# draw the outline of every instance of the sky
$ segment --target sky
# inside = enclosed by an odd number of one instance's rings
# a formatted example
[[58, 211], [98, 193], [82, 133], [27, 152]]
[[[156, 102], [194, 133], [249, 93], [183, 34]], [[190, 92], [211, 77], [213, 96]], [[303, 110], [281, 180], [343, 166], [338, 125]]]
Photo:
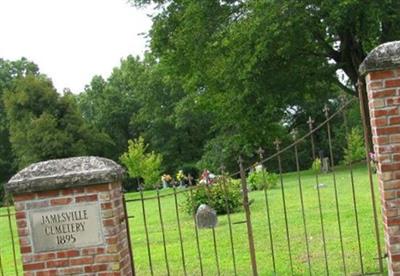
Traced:
[[36, 63], [39, 67], [41, 72], [51, 78], [58, 92], [62, 92], [65, 87], [76, 93], [83, 91], [85, 85], [90, 83], [91, 78], [95, 75], [102, 75], [105, 79], [109, 76], [113, 68], [119, 65], [121, 58], [128, 56], [129, 54], [143, 56], [148, 40], [143, 34], [148, 32], [151, 26], [151, 19], [146, 15], [151, 13], [151, 9], [135, 8], [128, 4], [126, 0], [0, 0], [0, 58], [14, 60], [24, 57]]

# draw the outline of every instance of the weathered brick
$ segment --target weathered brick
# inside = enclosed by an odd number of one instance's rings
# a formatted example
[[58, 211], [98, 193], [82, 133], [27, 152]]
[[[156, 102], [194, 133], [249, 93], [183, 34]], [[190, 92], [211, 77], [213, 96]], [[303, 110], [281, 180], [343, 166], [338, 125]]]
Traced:
[[61, 275], [80, 275], [84, 274], [84, 268], [81, 266], [77, 267], [72, 267], [61, 269], [58, 270], [60, 276]]
[[36, 193], [28, 193], [24, 194], [14, 195], [13, 197], [15, 201], [23, 201], [32, 200], [36, 198]]
[[121, 276], [121, 272], [101, 272], [97, 275], [100, 276]]
[[384, 71], [378, 71], [372, 72], [368, 74], [368, 80], [378, 80], [390, 78], [394, 78], [396, 75], [394, 70], [388, 70]]
[[83, 248], [82, 251], [82, 256], [91, 255], [95, 255], [97, 252], [97, 248], [92, 247], [90, 248]]
[[371, 124], [373, 127], [377, 127], [386, 126], [387, 124], [387, 118], [385, 117], [378, 117], [380, 118], [375, 118], [371, 119]]
[[97, 185], [92, 185], [85, 188], [85, 191], [88, 193], [93, 193], [109, 191], [110, 189], [109, 184], [99, 184]]
[[29, 231], [28, 228], [18, 228], [18, 234], [20, 237], [29, 235]]
[[24, 236], [20, 236], [19, 238], [20, 246], [27, 247], [25, 246], [29, 246], [31, 245], [31, 241], [29, 237]]
[[25, 228], [27, 226], [27, 222], [24, 218], [23, 220], [21, 219], [22, 220], [17, 220], [16, 223], [18, 228]]
[[57, 252], [57, 258], [65, 258], [76, 257], [80, 255], [80, 254], [79, 250], [67, 250], [69, 251], [65, 251]]
[[[61, 260], [52, 260], [47, 262], [46, 264], [48, 268], [59, 267], [64, 267], [69, 266], [70, 262], [68, 259], [65, 259]], [[72, 262], [71, 263], [72, 265]]]
[[26, 213], [23, 211], [16, 211], [15, 214], [15, 216], [17, 220], [21, 219], [25, 219], [26, 217]]
[[37, 193], [38, 197], [39, 198], [43, 199], [44, 198], [50, 198], [57, 197], [60, 193], [60, 191], [58, 190], [53, 190], [51, 191], [45, 191], [39, 192]]
[[54, 206], [55, 205], [65, 205], [69, 204], [74, 200], [71, 198], [67, 198], [63, 197], [65, 198], [60, 198], [52, 199], [50, 200], [50, 204]]
[[74, 259], [70, 259], [70, 264], [74, 266], [74, 265], [78, 265], [91, 264], [93, 263], [93, 257], [91, 256], [86, 256], [88, 257], [83, 257]]
[[393, 180], [389, 181], [385, 181], [384, 183], [385, 189], [389, 190], [396, 189], [400, 189], [400, 180]]
[[85, 266], [84, 269], [85, 272], [88, 273], [95, 272], [104, 271], [108, 270], [108, 264], [97, 264], [95, 265]]
[[391, 98], [387, 98], [385, 99], [386, 105], [386, 106], [399, 105], [400, 103], [400, 97], [389, 97]]
[[36, 276], [56, 276], [57, 274], [57, 270], [55, 269], [51, 270], [41, 271], [36, 272]]
[[56, 254], [54, 253], [39, 253], [35, 255], [34, 256], [34, 260], [37, 261], [45, 261], [54, 259], [56, 256]]
[[385, 86], [386, 88], [395, 87], [399, 87], [400, 85], [400, 79], [395, 79], [391, 80], [385, 80]]
[[115, 219], [111, 219], [113, 218], [109, 219], [104, 219], [103, 221], [103, 225], [106, 226], [115, 226], [116, 224]]
[[61, 195], [64, 196], [69, 196], [74, 194], [74, 189], [70, 188], [66, 188], [68, 189], [62, 189], [61, 191]]
[[391, 108], [379, 109], [375, 109], [371, 110], [372, 116], [370, 117], [375, 118], [386, 116], [390, 116], [397, 115], [399, 114], [399, 110], [398, 107], [389, 107]]
[[393, 117], [389, 117], [389, 124], [391, 125], [395, 125], [400, 124], [400, 116], [391, 116]]
[[368, 90], [380, 89], [384, 88], [384, 84], [383, 81], [379, 80], [377, 81], [368, 82], [367, 86], [368, 88]]
[[23, 268], [25, 272], [26, 271], [37, 270], [45, 268], [45, 264], [42, 262], [38, 262], [40, 263], [23, 264]]
[[377, 135], [383, 135], [392, 134], [396, 134], [400, 133], [400, 126], [390, 126], [386, 127], [379, 128], [375, 131], [377, 131]]
[[104, 202], [106, 203], [101, 203], [101, 207], [103, 210], [106, 209], [112, 209], [112, 203], [110, 202]]
[[106, 239], [107, 243], [110, 244], [117, 244], [118, 242], [118, 237], [110, 237]]
[[119, 260], [119, 256], [117, 255], [99, 255], [95, 257], [95, 262], [98, 263], [107, 263], [114, 262]]
[[380, 166], [380, 170], [383, 172], [391, 171], [400, 170], [400, 163], [391, 163], [387, 164], [379, 164]]
[[98, 197], [97, 194], [91, 194], [93, 195], [89, 195], [77, 196], [75, 198], [75, 202], [79, 203], [80, 202], [86, 202], [97, 201]]

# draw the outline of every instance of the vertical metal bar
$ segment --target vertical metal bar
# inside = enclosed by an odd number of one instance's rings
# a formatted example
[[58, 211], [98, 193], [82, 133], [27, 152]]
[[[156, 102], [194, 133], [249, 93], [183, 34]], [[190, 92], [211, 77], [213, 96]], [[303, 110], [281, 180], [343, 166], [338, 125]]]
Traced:
[[291, 250], [290, 236], [289, 232], [288, 221], [287, 210], [285, 196], [285, 192], [283, 182], [282, 172], [281, 157], [279, 153], [280, 149], [280, 143], [281, 143], [277, 138], [274, 143], [276, 147], [276, 149], [278, 153], [277, 160], [278, 158], [278, 165], [280, 180], [281, 188], [281, 192], [283, 204], [284, 212], [285, 225], [288, 250], [290, 265], [292, 275], [294, 274], [292, 257]]
[[154, 275], [152, 263], [151, 252], [149, 238], [146, 216], [145, 207], [143, 193], [143, 187], [140, 187], [140, 194], [142, 206], [143, 219], [145, 231], [146, 240], [148, 255], [149, 264], [151, 275]]
[[[271, 253], [271, 257], [273, 266], [273, 270], [276, 275], [276, 268], [275, 257], [273, 239], [272, 235], [272, 231], [270, 215], [269, 200], [268, 201], [267, 186], [265, 172], [265, 168], [262, 168], [263, 177], [264, 193], [265, 202], [267, 215], [267, 220], [269, 233], [269, 237]], [[260, 165], [261, 163], [262, 165], [263, 155], [264, 151], [260, 147], [257, 152], [259, 156]]]
[[331, 129], [330, 125], [329, 114], [329, 109], [327, 105], [326, 104], [323, 110], [323, 111], [327, 120], [328, 120], [326, 126], [327, 124], [328, 143], [330, 156], [330, 162], [333, 180], [335, 197], [336, 213], [338, 226], [340, 243], [342, 260], [344, 274], [346, 275], [347, 274], [345, 258], [344, 251], [343, 242], [342, 231], [340, 213], [339, 205], [337, 188], [336, 177], [334, 166], [335, 166], [334, 161], [332, 145]]
[[12, 247], [13, 257], [14, 267], [15, 275], [19, 276], [17, 262], [16, 257], [16, 253], [14, 240], [14, 236], [12, 227], [11, 216], [9, 205], [10, 205], [11, 198], [9, 197], [7, 205], [7, 212], [8, 222], [11, 238]]
[[368, 124], [366, 120], [367, 115], [367, 111], [365, 108], [367, 102], [365, 90], [365, 84], [360, 78], [358, 81], [357, 87], [360, 100], [360, 107], [363, 124], [364, 130], [364, 136], [366, 152], [366, 157], [369, 177], [371, 197], [372, 206], [373, 208], [373, 214], [375, 231], [377, 246], [378, 259], [380, 272], [383, 273], [384, 269], [383, 268], [382, 256], [379, 231], [379, 226], [377, 216], [377, 212], [375, 196], [374, 186], [371, 167], [370, 162], [371, 162], [369, 154], [369, 150], [371, 147], [369, 138], [367, 134], [368, 133], [367, 128]]
[[122, 193], [123, 201], [123, 206], [125, 214], [125, 218], [126, 226], [127, 236], [129, 251], [131, 258], [131, 268], [133, 275], [134, 276], [135, 276], [134, 258], [133, 254], [132, 245], [130, 234], [129, 220], [129, 216], [128, 216], [126, 203], [125, 199], [125, 195], [126, 194]]
[[[321, 232], [323, 243], [323, 247], [325, 262], [325, 268], [328, 276], [329, 274], [328, 258], [327, 256], [326, 243], [324, 225], [323, 215], [321, 201], [320, 189], [319, 185], [318, 172], [315, 172], [316, 186], [318, 200], [318, 204], [320, 219], [321, 228]], [[313, 121], [310, 116], [309, 119], [307, 123], [309, 124], [309, 128], [311, 133], [310, 137], [312, 149], [312, 153], [313, 163], [316, 159], [316, 157], [313, 130], [313, 125], [314, 121]]]
[[4, 276], [3, 267], [1, 257], [1, 249], [0, 252], [0, 268], [1, 276]]
[[231, 219], [230, 213], [231, 211], [229, 207], [228, 200], [227, 186], [226, 183], [225, 169], [224, 165], [221, 165], [221, 169], [222, 179], [222, 188], [223, 188], [225, 204], [227, 215], [229, 229], [230, 241], [231, 248], [232, 258], [233, 265], [234, 275], [237, 275], [236, 260], [235, 256], [235, 252], [233, 238], [233, 233]]
[[[216, 264], [217, 270], [218, 275], [220, 275], [220, 268], [219, 261], [218, 252], [217, 248], [216, 235], [214, 227], [212, 227], [213, 244], [214, 248], [214, 252]], [[205, 189], [208, 199], [208, 203], [211, 207], [211, 200], [209, 186], [211, 184], [208, 184], [208, 179], [206, 179], [206, 184], [204, 189]]]
[[180, 220], [178, 208], [178, 203], [177, 199], [176, 186], [174, 181], [173, 184], [173, 191], [174, 195], [175, 207], [177, 221], [179, 237], [180, 242], [181, 256], [183, 268], [184, 275], [187, 275], [185, 260], [185, 259], [182, 234]]
[[304, 235], [306, 247], [307, 255], [307, 259], [309, 271], [309, 274], [312, 275], [312, 270], [311, 266], [310, 253], [308, 239], [308, 234], [306, 221], [304, 204], [303, 191], [302, 186], [300, 169], [299, 162], [298, 151], [297, 144], [295, 144], [294, 147], [295, 155], [296, 167], [298, 179], [299, 194], [300, 198], [301, 206], [302, 216], [304, 231]]
[[[1, 247], [0, 249], [0, 268], [1, 276], [4, 276], [3, 266], [2, 262], [1, 253]], [[0, 206], [1, 208], [1, 204], [0, 202]]]
[[[199, 260], [200, 270], [202, 276], [204, 275], [203, 269], [202, 258], [200, 248], [199, 238], [198, 231], [196, 223], [196, 219], [195, 214], [196, 210], [195, 209], [196, 207], [194, 203], [193, 197], [193, 193], [192, 189], [194, 188], [190, 188], [189, 191], [192, 204], [192, 208], [193, 210], [192, 215], [194, 223], [195, 235], [196, 240], [197, 252]], [[191, 182], [190, 185], [191, 187]]]
[[[350, 161], [348, 165], [350, 171], [350, 175], [352, 191], [352, 198], [355, 217], [357, 239], [359, 251], [359, 258], [360, 264], [361, 274], [364, 274], [364, 269], [362, 257], [362, 251], [360, 234], [359, 225], [358, 214], [356, 198], [355, 194], [355, 190], [354, 179], [352, 162]], [[343, 110], [343, 119], [345, 130], [345, 137], [347, 137], [349, 133], [348, 128], [347, 117], [346, 110]]]
[[245, 212], [248, 237], [250, 255], [251, 259], [252, 270], [253, 276], [258, 276], [256, 257], [254, 241], [252, 226], [251, 218], [251, 214], [249, 205], [248, 192], [247, 184], [244, 170], [243, 165], [243, 159], [239, 155], [239, 160], [240, 174], [243, 193], [243, 205]]
[[168, 276], [170, 275], [169, 265], [166, 244], [165, 232], [163, 219], [162, 214], [161, 199], [160, 201], [159, 187], [156, 187], [157, 198], [159, 214], [160, 223], [161, 227], [163, 243], [164, 255], [165, 262], [167, 273]]

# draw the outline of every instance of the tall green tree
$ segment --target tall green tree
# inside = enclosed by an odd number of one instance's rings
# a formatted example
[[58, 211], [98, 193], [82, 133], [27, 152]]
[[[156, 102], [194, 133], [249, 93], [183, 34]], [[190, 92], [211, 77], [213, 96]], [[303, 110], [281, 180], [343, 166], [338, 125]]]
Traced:
[[9, 125], [7, 120], [3, 102], [2, 99], [5, 91], [11, 89], [13, 85], [14, 80], [18, 78], [26, 76], [27, 74], [38, 75], [39, 71], [38, 66], [24, 58], [19, 59], [21, 60], [11, 61], [5, 60], [0, 58], [0, 183], [7, 180], [14, 173], [16, 169], [16, 165], [14, 161], [14, 156], [12, 152], [11, 145], [9, 138]]
[[93, 77], [91, 83], [85, 89], [85, 91], [78, 96], [79, 108], [85, 120], [92, 125], [108, 134], [114, 142], [113, 153], [109, 157], [117, 161], [119, 157], [124, 151], [128, 140], [134, 136], [138, 136], [134, 129], [130, 125], [130, 119], [132, 115], [137, 112], [139, 105], [136, 98], [140, 89], [140, 82], [144, 69], [142, 64], [139, 59], [130, 56], [121, 61], [120, 67], [115, 67], [108, 80], [104, 80], [102, 77], [98, 76]]
[[16, 79], [11, 89], [6, 91], [3, 97], [9, 126], [10, 140], [15, 159], [19, 169], [23, 168], [31, 163], [44, 160], [58, 158], [92, 154], [103, 155], [101, 150], [112, 142], [107, 135], [101, 133], [85, 124], [78, 110], [74, 97], [70, 94], [61, 96], [57, 93], [49, 79], [42, 75], [37, 76], [29, 74], [27, 76], [21, 77]]
[[152, 53], [167, 70], [169, 78], [175, 78], [181, 85], [186, 95], [196, 98], [200, 95], [204, 100], [209, 102], [210, 110], [218, 110], [213, 126], [215, 137], [207, 143], [206, 155], [215, 159], [215, 152], [221, 152], [218, 148], [236, 148], [233, 152], [227, 153], [225, 159], [231, 159], [238, 151], [251, 153], [259, 145], [270, 145], [275, 136], [287, 135], [293, 127], [307, 129], [304, 119], [311, 115], [320, 114], [324, 104], [331, 100], [337, 100], [338, 94], [344, 92], [356, 97], [355, 85], [357, 81], [359, 65], [369, 51], [380, 43], [400, 37], [399, 29], [395, 27], [400, 21], [398, 14], [400, 2], [391, 0], [375, 1], [348, 0], [344, 1], [329, 1], [313, 0], [309, 1], [281, 0], [262, 1], [254, 0], [245, 1], [189, 0], [130, 0], [137, 5], [157, 4], [158, 13], [153, 17], [153, 26], [150, 32]]

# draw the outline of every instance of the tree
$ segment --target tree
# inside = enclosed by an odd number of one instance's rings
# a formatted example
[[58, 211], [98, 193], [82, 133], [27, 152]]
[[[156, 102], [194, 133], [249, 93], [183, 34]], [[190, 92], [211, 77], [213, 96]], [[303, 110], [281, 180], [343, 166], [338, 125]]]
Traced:
[[16, 169], [16, 165], [14, 161], [14, 156], [12, 152], [11, 145], [9, 138], [9, 125], [6, 116], [2, 99], [5, 91], [11, 89], [13, 85], [14, 80], [21, 77], [28, 75], [26, 74], [38, 75], [39, 71], [38, 66], [24, 58], [19, 59], [21, 60], [11, 61], [5, 60], [0, 58], [0, 183], [6, 180], [14, 174]]
[[128, 139], [138, 135], [135, 130], [130, 124], [130, 119], [133, 114], [137, 112], [139, 105], [137, 100], [138, 92], [140, 89], [140, 82], [144, 69], [143, 65], [138, 58], [130, 56], [121, 61], [120, 67], [115, 68], [108, 80], [104, 80], [102, 77], [98, 76], [93, 77], [91, 82], [78, 97], [79, 108], [86, 122], [98, 129], [102, 130], [110, 136], [116, 145], [112, 149], [113, 154], [107, 157], [117, 160], [120, 155], [124, 152]]
[[128, 140], [128, 151], [121, 155], [120, 159], [121, 163], [125, 165], [128, 170], [129, 176], [138, 180], [138, 185], [141, 177], [144, 181], [144, 186], [147, 190], [153, 188], [152, 184], [153, 185], [159, 182], [159, 178], [161, 174], [160, 165], [161, 167], [162, 156], [154, 152], [146, 153], [148, 146], [144, 143], [144, 139], [142, 137], [132, 140]]
[[92, 154], [103, 155], [101, 149], [106, 148], [108, 144], [112, 143], [109, 137], [90, 127], [85, 124], [79, 112], [73, 95], [68, 93], [62, 97], [57, 93], [49, 79], [42, 75], [37, 76], [29, 75], [22, 77], [16, 79], [11, 89], [4, 94], [4, 101], [6, 114], [9, 124], [10, 140], [16, 163], [20, 169], [32, 163], [50, 159]]
[[158, 12], [153, 18], [153, 26], [150, 32], [152, 53], [167, 70], [166, 75], [180, 84], [186, 96], [210, 102], [209, 110], [217, 110], [213, 126], [214, 136], [213, 143], [207, 143], [209, 149], [204, 154], [214, 157], [221, 142], [235, 148], [236, 153], [232, 152], [225, 156], [237, 155], [238, 151], [250, 153], [261, 144], [270, 146], [274, 136], [285, 136], [294, 128], [307, 128], [304, 118], [320, 113], [324, 104], [331, 100], [336, 100], [342, 91], [356, 97], [355, 85], [359, 76], [358, 67], [366, 55], [372, 48], [385, 41], [400, 38], [400, 30], [394, 26], [400, 22], [400, 17], [396, 15], [400, 7], [400, 2], [391, 0], [365, 2], [360, 0], [330, 1], [313, 0], [309, 1], [283, 0], [262, 1], [252, 0], [247, 1], [187, 0], [130, 0], [137, 5], [157, 4]]
[[344, 160], [346, 164], [350, 164], [365, 159], [365, 148], [364, 141], [361, 130], [358, 128], [352, 128], [350, 133], [346, 136], [347, 142], [347, 146], [344, 150]]

